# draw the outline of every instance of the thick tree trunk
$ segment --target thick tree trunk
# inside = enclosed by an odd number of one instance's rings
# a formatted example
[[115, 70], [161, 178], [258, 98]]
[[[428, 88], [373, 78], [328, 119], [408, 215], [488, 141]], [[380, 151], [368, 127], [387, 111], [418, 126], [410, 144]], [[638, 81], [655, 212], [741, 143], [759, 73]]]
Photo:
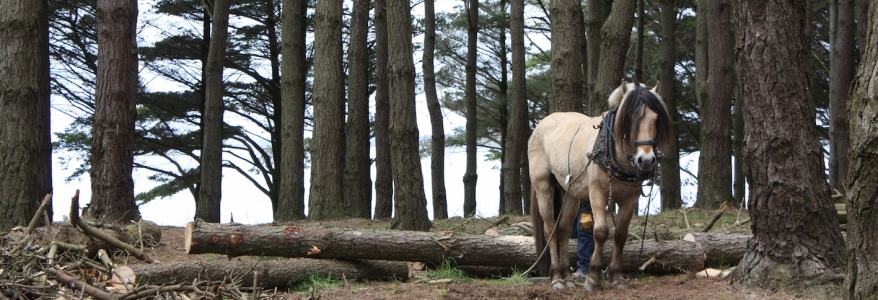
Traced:
[[409, 276], [408, 264], [402, 262], [365, 260], [328, 260], [300, 258], [296, 259], [236, 260], [201, 260], [187, 261], [171, 264], [136, 264], [128, 265], [137, 275], [137, 280], [153, 285], [167, 285], [183, 283], [191, 283], [193, 278], [212, 281], [221, 281], [229, 277], [239, 278], [242, 287], [252, 287], [254, 282], [254, 272], [257, 277], [255, 282], [263, 289], [278, 288], [287, 288], [298, 283], [310, 280], [310, 276], [331, 277], [341, 279], [343, 275], [346, 280], [406, 280]]
[[468, 14], [467, 51], [466, 63], [465, 102], [466, 108], [465, 112], [466, 122], [465, 145], [466, 143], [466, 170], [463, 178], [464, 190], [464, 198], [463, 209], [464, 217], [468, 217], [474, 215], [476, 211], [476, 194], [478, 176], [477, 173], [477, 131], [478, 127], [477, 100], [476, 80], [477, 68], [477, 39], [479, 27], [478, 23], [479, 17], [479, 0], [469, 0]]
[[878, 289], [878, 276], [874, 270], [878, 270], [878, 233], [875, 229], [878, 225], [878, 212], [875, 208], [878, 204], [875, 195], [878, 195], [878, 155], [878, 104], [878, 93], [874, 92], [878, 84], [878, 30], [878, 4], [871, 2], [868, 9], [868, 25], [870, 29], [866, 41], [862, 42], [861, 59], [848, 103], [848, 114], [851, 137], [850, 167], [848, 175], [850, 182], [847, 194], [848, 226], [848, 258], [846, 266], [846, 278], [842, 287], [846, 299], [866, 299], [875, 296]]
[[48, 26], [48, 4], [42, 0], [6, 1], [0, 3], [0, 74], [0, 232], [5, 232], [17, 225], [25, 226], [36, 211], [41, 198], [51, 192], [51, 146], [49, 134]]
[[342, 0], [318, 0], [314, 16], [315, 30], [314, 50], [315, 54], [313, 89], [313, 133], [311, 157], [311, 184], [309, 200], [309, 219], [336, 219], [345, 217], [344, 204], [343, 182], [345, 138], [344, 127], [345, 122], [344, 109], [345, 105], [343, 68], [342, 63]]
[[226, 0], [217, 0], [213, 2], [212, 30], [205, 75], [206, 79], [205, 85], [206, 93], [204, 115], [203, 113], [204, 122], [201, 158], [201, 177], [199, 195], [196, 205], [195, 217], [208, 222], [220, 222], [220, 210], [222, 179], [222, 136], [224, 101], [223, 64], [228, 36], [228, 27], [230, 2]]
[[370, 59], [368, 46], [367, 42], [370, 4], [370, 0], [354, 0], [351, 24], [350, 45], [348, 49], [348, 81], [349, 86], [348, 93], [349, 97], [347, 128], [346, 136], [347, 140], [344, 177], [345, 191], [344, 211], [349, 217], [371, 219], [372, 183], [371, 179], [369, 107], [369, 97], [368, 84]]
[[304, 163], [305, 157], [304, 147], [305, 93], [307, 71], [306, 54], [306, 32], [307, 18], [306, 13], [307, 1], [289, 0], [284, 0], [282, 4], [283, 18], [281, 36], [281, 45], [284, 58], [281, 62], [282, 75], [281, 82], [282, 95], [283, 99], [281, 131], [282, 137], [282, 154], [284, 158], [281, 162], [281, 175], [278, 194], [278, 205], [274, 214], [274, 221], [287, 221], [305, 219]]
[[727, 0], [706, 1], [709, 27], [709, 43], [708, 96], [700, 105], [702, 123], [700, 141], [701, 148], [698, 171], [698, 194], [695, 206], [703, 208], [713, 209], [718, 208], [723, 202], [732, 200], [731, 143], [731, 113], [734, 78], [733, 69], [734, 55], [733, 39], [731, 29], [731, 3]]
[[[661, 25], [661, 65], [659, 73], [659, 92], [667, 107], [669, 115], [674, 121], [678, 120], [675, 92], [676, 76], [675, 70], [676, 36], [676, 19], [677, 9], [674, 0], [662, 0], [661, 5], [660, 21]], [[669, 141], [668, 150], [660, 164], [660, 182], [661, 204], [660, 209], [665, 210], [682, 208], [679, 158], [678, 139], [674, 138]]]
[[[459, 265], [513, 267], [523, 270], [531, 266], [537, 257], [532, 237], [520, 236], [491, 236], [450, 233], [363, 230], [334, 228], [330, 229], [304, 228], [293, 225], [266, 225], [252, 226], [233, 224], [214, 224], [201, 222], [187, 225], [185, 243], [189, 254], [216, 253], [232, 256], [255, 255], [333, 259], [372, 259], [425, 262], [438, 264], [451, 257]], [[657, 241], [647, 237], [640, 256], [640, 241], [631, 241], [624, 251], [623, 267], [624, 271], [633, 271], [654, 256], [657, 262], [647, 267], [647, 272], [658, 273], [702, 270], [705, 265], [705, 255], [712, 256], [706, 260], [715, 263], [735, 264], [743, 255], [748, 236], [705, 233], [695, 234], [697, 243], [689, 242], [678, 239]], [[576, 243], [571, 243], [568, 253], [571, 259], [576, 259]], [[612, 246], [603, 250], [605, 256], [611, 256]]]
[[587, 41], [586, 39], [588, 55], [587, 59], [586, 83], [587, 87], [586, 92], [587, 106], [586, 113], [591, 116], [597, 116], [606, 110], [606, 99], [598, 99], [593, 95], [595, 92], [595, 85], [601, 53], [601, 29], [608, 16], [609, 6], [605, 0], [587, 0], [587, 9], [584, 21], [586, 29]]
[[580, 50], [582, 38], [578, 34], [582, 25], [582, 11], [580, 1], [576, 0], [556, 0], [551, 2], [550, 7], [551, 31], [551, 70], [550, 75], [552, 94], [549, 105], [549, 112], [582, 112], [582, 78], [581, 65], [582, 59]]
[[432, 200], [434, 220], [448, 219], [448, 212], [445, 183], [445, 144], [444, 119], [441, 108], [436, 87], [436, 79], [434, 67], [434, 56], [436, 35], [435, 0], [425, 0], [425, 25], [423, 58], [424, 88], [429, 113], [432, 132], [431, 157], [431, 168]]
[[524, 3], [520, 1], [510, 1], [510, 28], [512, 57], [511, 61], [512, 69], [512, 92], [510, 106], [510, 121], [508, 125], [504, 155], [503, 173], [504, 179], [504, 198], [505, 204], [503, 213], [508, 214], [521, 215], [525, 211], [522, 205], [522, 157], [525, 151], [527, 134], [527, 103], [526, 70], [524, 50]]
[[427, 215], [423, 176], [418, 148], [419, 135], [416, 121], [415, 98], [415, 74], [412, 53], [412, 34], [410, 0], [389, 0], [388, 5], [388, 78], [390, 94], [390, 136], [395, 137], [391, 141], [392, 168], [394, 187], [394, 218], [391, 225], [392, 229], [427, 231], [430, 227], [430, 221]]
[[854, 9], [854, 0], [833, 0], [830, 9], [835, 12], [834, 24], [830, 24], [830, 50], [829, 98], [830, 130], [829, 137], [830, 141], [829, 162], [829, 178], [830, 186], [842, 194], [846, 194], [848, 165], [848, 156], [850, 149], [850, 143], [848, 125], [846, 113], [846, 104], [849, 97], [848, 92], [853, 79], [855, 63], [855, 41], [856, 31]]
[[375, 117], [375, 134], [376, 154], [375, 161], [376, 169], [375, 192], [375, 209], [373, 217], [378, 220], [392, 217], [393, 201], [393, 189], [392, 166], [389, 124], [390, 120], [390, 105], [388, 77], [388, 44], [387, 25], [386, 0], [375, 0], [374, 17], [375, 34], [376, 76]]
[[590, 103], [590, 115], [599, 116], [602, 112], [607, 110], [607, 100], [611, 91], [618, 87], [623, 78], [625, 61], [630, 43], [631, 32], [634, 18], [634, 14], [638, 0], [618, 0], [613, 3], [611, 11], [601, 30], [601, 46], [597, 72], [594, 79], [595, 85]]
[[138, 74], [136, 27], [138, 13], [137, 2], [133, 0], [122, 1], [99, 1], [96, 13], [98, 38], [98, 69], [96, 78], [94, 123], [90, 162], [91, 198], [87, 218], [122, 223], [127, 223], [132, 220], [140, 220], [140, 215], [134, 200], [134, 185], [132, 177]]
[[830, 188], [826, 181], [821, 149], [814, 124], [815, 105], [809, 87], [810, 27], [809, 23], [810, 4], [806, 1], [738, 1], [735, 11], [737, 40], [738, 58], [737, 72], [744, 101], [745, 136], [744, 165], [749, 184], [749, 211], [752, 222], [753, 237], [748, 244], [747, 252], [738, 267], [731, 275], [733, 281], [771, 286], [840, 274], [847, 254], [837, 250], [845, 247], [830, 196]]

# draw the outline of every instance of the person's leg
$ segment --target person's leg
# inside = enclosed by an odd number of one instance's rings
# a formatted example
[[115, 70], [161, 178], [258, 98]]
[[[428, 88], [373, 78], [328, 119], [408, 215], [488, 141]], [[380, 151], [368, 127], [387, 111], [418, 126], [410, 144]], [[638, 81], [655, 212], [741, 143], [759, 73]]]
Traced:
[[[593, 233], [591, 222], [585, 222], [589, 224], [581, 224], [581, 218], [583, 214], [587, 214], [587, 221], [590, 221], [591, 215], [591, 207], [589, 202], [584, 202], [584, 205], [581, 206], [580, 213], [577, 217], [577, 226], [577, 249], [578, 257], [577, 266], [578, 270], [583, 272], [583, 274], [587, 274], [590, 266], [591, 256], [595, 249]], [[583, 228], [584, 226], [588, 228]]]

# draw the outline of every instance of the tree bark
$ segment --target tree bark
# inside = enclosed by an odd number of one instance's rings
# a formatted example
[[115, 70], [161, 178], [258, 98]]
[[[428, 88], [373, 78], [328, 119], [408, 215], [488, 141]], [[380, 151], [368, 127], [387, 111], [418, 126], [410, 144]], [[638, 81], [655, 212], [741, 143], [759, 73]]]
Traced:
[[465, 132], [466, 156], [466, 170], [463, 178], [464, 190], [464, 198], [463, 209], [464, 217], [473, 216], [476, 211], [477, 179], [478, 181], [477, 168], [477, 134], [478, 125], [476, 80], [477, 68], [477, 47], [479, 11], [479, 0], [468, 0], [467, 14], [468, 18], [466, 70], [465, 95], [465, 104], [466, 108], [465, 112], [466, 124]]
[[511, 1], [510, 8], [510, 28], [512, 57], [511, 61], [512, 69], [512, 98], [510, 104], [510, 121], [508, 125], [506, 143], [504, 154], [504, 197], [505, 202], [503, 214], [522, 215], [526, 206], [522, 206], [522, 157], [526, 147], [527, 129], [527, 96], [524, 39], [524, 1]]
[[313, 87], [313, 133], [311, 157], [311, 184], [309, 200], [309, 219], [337, 219], [345, 217], [344, 205], [343, 181], [345, 140], [344, 125], [344, 79], [342, 65], [342, 39], [341, 35], [342, 23], [342, 0], [318, 0], [314, 16], [315, 36], [314, 45], [315, 57]]
[[[660, 2], [661, 46], [661, 64], [659, 74], [659, 93], [664, 101], [671, 119], [675, 122], [679, 119], [675, 96], [676, 74], [675, 69], [676, 37], [676, 21], [677, 9], [674, 0], [664, 0]], [[660, 175], [661, 211], [682, 208], [679, 158], [678, 139], [674, 138], [668, 141], [668, 150], [660, 164]]]
[[731, 144], [730, 132], [731, 126], [731, 110], [733, 86], [734, 82], [733, 69], [734, 55], [733, 38], [731, 32], [731, 3], [727, 0], [706, 1], [709, 32], [708, 42], [709, 46], [708, 52], [709, 60], [707, 88], [708, 96], [701, 104], [701, 150], [699, 159], [698, 180], [698, 194], [695, 206], [710, 209], [718, 208], [722, 203], [732, 199]]
[[860, 62], [852, 88], [847, 110], [851, 137], [850, 167], [848, 172], [849, 186], [847, 195], [848, 227], [846, 278], [842, 287], [845, 299], [864, 299], [875, 296], [878, 289], [878, 276], [875, 272], [878, 267], [878, 233], [875, 229], [878, 225], [878, 212], [875, 208], [878, 191], [878, 147], [878, 95], [875, 90], [878, 85], [878, 33], [875, 29], [878, 25], [878, 4], [872, 2], [868, 8], [868, 20], [869, 32], [866, 40], [862, 42]]
[[133, 0], [123, 1], [100, 1], [96, 12], [98, 39], [98, 69], [96, 79], [93, 137], [90, 160], [91, 164], [90, 176], [92, 193], [87, 218], [119, 223], [140, 220], [140, 215], [134, 200], [134, 185], [132, 176], [138, 76], [137, 46], [136, 42], [137, 2]]
[[394, 195], [394, 218], [390, 228], [394, 229], [427, 231], [430, 227], [430, 221], [427, 215], [423, 176], [418, 148], [419, 135], [415, 115], [415, 74], [412, 53], [412, 33], [410, 0], [389, 0], [388, 5], [388, 72], [390, 99], [390, 136], [395, 137], [391, 141], [391, 147]]
[[201, 158], [201, 176], [199, 197], [196, 206], [195, 218], [199, 218], [207, 222], [220, 222], [220, 210], [222, 179], [222, 137], [224, 102], [223, 64], [228, 36], [228, 29], [230, 2], [226, 0], [215, 0], [213, 3], [212, 30], [205, 75], [206, 79], [205, 85], [206, 93], [204, 115], [204, 122]]
[[746, 142], [743, 156], [746, 176], [749, 180], [749, 211], [752, 222], [753, 237], [748, 244], [747, 252], [738, 267], [730, 276], [734, 282], [772, 286], [818, 277], [839, 275], [847, 254], [838, 250], [845, 246], [830, 196], [830, 188], [826, 181], [821, 149], [814, 124], [815, 105], [809, 87], [810, 27], [809, 16], [811, 3], [796, 1], [737, 1], [736, 23], [738, 58], [737, 73], [744, 102], [745, 136]]
[[435, 220], [448, 218], [448, 212], [445, 182], [445, 142], [444, 121], [436, 87], [436, 77], [434, 67], [434, 56], [436, 36], [435, 0], [425, 0], [425, 17], [424, 24], [425, 28], [423, 57], [424, 89], [429, 113], [432, 132], [431, 142], [431, 173], [433, 213]]
[[28, 1], [7, 1], [0, 3], [0, 69], [0, 212], [0, 232], [6, 232], [13, 227], [26, 225], [37, 209], [41, 198], [52, 191], [51, 176], [51, 155], [49, 107], [49, 95], [48, 18], [48, 3], [42, 0], [30, 0]]
[[278, 206], [274, 215], [274, 221], [287, 221], [305, 219], [304, 162], [305, 158], [304, 141], [305, 104], [306, 100], [305, 92], [307, 71], [306, 52], [307, 1], [301, 0], [283, 0], [282, 9], [284, 19], [282, 23], [281, 39], [283, 58], [281, 62], [281, 85], [283, 101], [281, 130], [282, 136], [282, 151], [284, 158], [281, 162], [281, 175], [279, 189]]
[[595, 85], [601, 53], [601, 29], [609, 14], [609, 4], [604, 0], [587, 0], [587, 10], [584, 21], [585, 23], [587, 39], [586, 41], [588, 54], [587, 61], [586, 84], [587, 114], [591, 116], [599, 116], [606, 108], [606, 99], [599, 99], [594, 96], [595, 90]]
[[594, 79], [595, 87], [590, 101], [591, 107], [590, 115], [599, 116], [602, 112], [607, 110], [607, 100], [611, 91], [618, 87], [623, 78], [625, 61], [630, 43], [631, 32], [637, 0], [619, 0], [614, 2], [610, 13], [601, 30], [601, 47], [597, 73]]
[[351, 22], [350, 44], [348, 48], [348, 93], [349, 97], [347, 128], [346, 136], [347, 140], [344, 179], [345, 188], [344, 197], [345, 212], [349, 217], [371, 219], [371, 214], [372, 191], [370, 149], [369, 100], [368, 84], [370, 59], [368, 53], [368, 31], [370, 0], [354, 0]]
[[635, 83], [643, 83], [643, 58], [644, 36], [644, 13], [644, 0], [638, 0], [637, 13], [637, 32], [635, 44], [634, 74], [633, 79]]
[[830, 45], [829, 98], [830, 129], [829, 138], [829, 178], [830, 186], [842, 194], [846, 193], [847, 175], [849, 165], [847, 156], [850, 150], [850, 143], [846, 112], [846, 104], [849, 97], [848, 93], [854, 74], [855, 37], [856, 33], [854, 9], [854, 0], [833, 0], [830, 9], [835, 12], [834, 24], [830, 24]]
[[581, 65], [582, 59], [580, 50], [582, 37], [578, 35], [583, 20], [580, 0], [556, 0], [550, 2], [551, 42], [551, 69], [550, 74], [552, 94], [549, 106], [549, 113], [556, 112], [582, 112], [582, 78]]
[[[518, 236], [492, 236], [464, 234], [447, 232], [443, 233], [367, 230], [334, 228], [330, 229], [304, 228], [293, 225], [263, 225], [253, 226], [234, 224], [214, 224], [201, 222], [187, 224], [185, 241], [188, 254], [216, 253], [232, 256], [254, 255], [332, 259], [370, 259], [424, 262], [438, 264], [451, 257], [459, 265], [513, 267], [524, 270], [537, 259], [532, 237]], [[656, 256], [656, 263], [649, 266], [646, 271], [652, 273], [696, 271], [704, 268], [705, 254], [712, 256], [707, 260], [713, 263], [734, 264], [743, 254], [749, 236], [706, 233], [697, 233], [695, 243], [679, 240], [668, 240], [657, 242], [650, 238], [645, 241], [641, 256], [640, 241], [631, 241], [623, 254], [623, 268], [626, 272], [635, 270], [652, 257]], [[571, 259], [577, 259], [576, 243], [572, 242], [567, 252]], [[611, 255], [612, 245], [603, 250], [605, 256]]]
[[351, 280], [406, 280], [409, 276], [408, 264], [402, 262], [365, 260], [328, 260], [301, 258], [293, 259], [242, 260], [238, 259], [199, 260], [187, 261], [171, 264], [136, 264], [128, 265], [137, 275], [138, 280], [153, 285], [168, 285], [182, 283], [190, 283], [193, 278], [212, 281], [221, 281], [231, 276], [239, 279], [242, 287], [252, 287], [254, 282], [254, 271], [257, 277], [255, 281], [259, 287], [264, 289], [279, 288], [287, 288], [298, 283], [310, 280], [310, 276], [330, 277]]
[[375, 194], [375, 206], [374, 219], [383, 219], [392, 217], [393, 201], [393, 183], [391, 150], [389, 125], [390, 119], [390, 104], [388, 80], [388, 40], [387, 21], [386, 0], [375, 0], [374, 14], [376, 67], [375, 74], [376, 78], [375, 115], [375, 134], [376, 154], [375, 161], [376, 167]]

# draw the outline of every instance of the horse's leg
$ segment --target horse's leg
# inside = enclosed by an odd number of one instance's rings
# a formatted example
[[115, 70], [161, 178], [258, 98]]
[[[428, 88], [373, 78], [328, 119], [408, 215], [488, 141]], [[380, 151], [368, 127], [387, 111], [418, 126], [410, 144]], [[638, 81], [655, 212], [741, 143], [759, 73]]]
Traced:
[[606, 198], [599, 184], [595, 183], [590, 187], [589, 194], [592, 208], [593, 224], [593, 233], [595, 246], [590, 263], [589, 272], [584, 283], [585, 289], [588, 293], [602, 290], [601, 281], [601, 271], [604, 267], [604, 263], [602, 259], [602, 255], [604, 244], [608, 237], [609, 231], [607, 225], [606, 202]]
[[566, 287], [574, 289], [575, 285], [570, 270], [570, 257], [567, 250], [569, 246], [570, 237], [576, 216], [579, 211], [579, 200], [570, 198], [564, 190], [560, 190], [555, 193], [561, 193], [562, 204], [562, 209], [558, 218], [558, 228], [556, 234], [559, 254], [557, 257], [558, 268], [561, 276], [564, 280]]
[[612, 287], [619, 289], [625, 289], [628, 287], [627, 282], [622, 275], [622, 259], [624, 246], [627, 240], [629, 227], [634, 211], [637, 207], [637, 195], [634, 199], [618, 202], [619, 206], [619, 210], [616, 219], [614, 239], [614, 247], [610, 265], [608, 270]]
[[558, 289], [562, 289], [566, 287], [562, 276], [559, 270], [558, 257], [558, 232], [552, 233], [556, 225], [556, 219], [554, 213], [554, 196], [555, 191], [553, 186], [546, 180], [537, 180], [532, 187], [536, 192], [540, 216], [543, 218], [544, 225], [543, 228], [546, 240], [551, 263], [550, 272], [550, 279], [554, 288]]

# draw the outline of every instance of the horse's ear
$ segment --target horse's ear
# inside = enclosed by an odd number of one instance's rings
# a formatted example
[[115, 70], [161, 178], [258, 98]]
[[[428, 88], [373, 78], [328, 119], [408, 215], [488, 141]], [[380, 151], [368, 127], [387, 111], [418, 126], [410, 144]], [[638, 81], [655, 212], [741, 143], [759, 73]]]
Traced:
[[651, 90], [653, 93], [658, 94], [659, 94], [659, 82], [657, 82], [653, 88]]

